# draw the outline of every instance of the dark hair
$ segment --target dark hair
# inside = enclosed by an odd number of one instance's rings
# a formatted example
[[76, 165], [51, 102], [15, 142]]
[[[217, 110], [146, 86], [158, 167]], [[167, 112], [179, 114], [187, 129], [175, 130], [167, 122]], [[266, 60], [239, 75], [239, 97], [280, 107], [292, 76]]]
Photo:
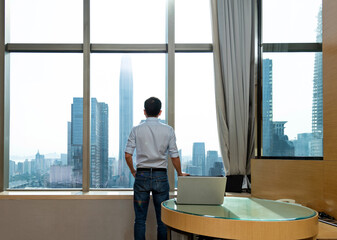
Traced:
[[149, 117], [156, 117], [160, 113], [161, 107], [161, 102], [158, 98], [154, 97], [151, 97], [144, 102], [144, 107], [146, 112]]

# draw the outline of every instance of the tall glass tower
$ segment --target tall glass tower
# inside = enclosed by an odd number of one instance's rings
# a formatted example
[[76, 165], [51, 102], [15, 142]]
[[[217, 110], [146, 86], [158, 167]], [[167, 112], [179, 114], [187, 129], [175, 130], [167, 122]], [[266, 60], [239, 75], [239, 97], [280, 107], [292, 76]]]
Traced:
[[262, 136], [263, 142], [263, 156], [272, 156], [273, 134], [273, 97], [272, 99], [273, 93], [273, 88], [272, 90], [273, 83], [272, 74], [273, 68], [272, 59], [263, 59], [263, 79], [262, 86], [263, 90], [262, 92], [263, 96], [262, 97], [263, 101], [262, 106], [262, 117], [263, 121], [262, 125], [263, 137]]
[[[323, 82], [322, 77], [323, 79], [322, 72], [322, 53], [320, 52], [315, 54], [314, 70], [313, 87], [313, 94], [312, 117], [312, 128], [313, 138], [309, 146], [310, 156], [323, 156]], [[318, 14], [318, 22], [316, 40], [318, 42], [322, 42], [322, 7]]]
[[216, 151], [207, 151], [206, 166], [205, 174], [211, 176], [211, 169], [214, 168], [214, 164], [218, 161], [218, 152]]
[[70, 160], [67, 164], [73, 167], [72, 183], [72, 187], [82, 187], [82, 177], [83, 155], [83, 98], [73, 98], [73, 102], [71, 106], [71, 119], [70, 134], [71, 148], [70, 152], [71, 156]]
[[205, 157], [205, 143], [203, 142], [197, 142], [193, 143], [193, 151], [192, 162], [193, 166], [198, 168], [200, 172], [200, 173], [196, 175], [204, 175], [206, 174]]
[[91, 168], [90, 166], [91, 174], [91, 187], [96, 188], [103, 188], [107, 187], [108, 181], [108, 104], [104, 103], [97, 102], [96, 98], [92, 98], [91, 101], [91, 162], [90, 160]]
[[[107, 104], [98, 102], [95, 98], [91, 98], [91, 133], [90, 137], [91, 145], [90, 153], [91, 187], [98, 188], [102, 188], [107, 186], [108, 178], [108, 108]], [[73, 101], [71, 115], [71, 126], [68, 131], [71, 135], [69, 138], [71, 142], [71, 157], [68, 165], [73, 166], [73, 178], [72, 176], [73, 187], [81, 187], [82, 183], [83, 150], [83, 98], [74, 98]]]
[[133, 126], [133, 80], [131, 60], [130, 56], [123, 56], [121, 62], [120, 72], [119, 91], [119, 157], [118, 161], [119, 165], [119, 187], [132, 187], [133, 182], [132, 181], [131, 173], [125, 161], [124, 156], [124, 152], [127, 141], [130, 133]]

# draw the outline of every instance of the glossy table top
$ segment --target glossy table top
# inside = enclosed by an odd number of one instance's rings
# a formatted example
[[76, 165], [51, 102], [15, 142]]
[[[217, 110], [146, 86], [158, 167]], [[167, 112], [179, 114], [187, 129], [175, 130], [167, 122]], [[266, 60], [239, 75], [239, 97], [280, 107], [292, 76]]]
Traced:
[[276, 201], [270, 200], [252, 198], [232, 197], [225, 197], [222, 205], [177, 205], [173, 198], [162, 203], [164, 207], [171, 210], [183, 213], [207, 217], [229, 219], [235, 220], [258, 221], [287, 221], [305, 219], [313, 217], [317, 214], [315, 211], [309, 208], [300, 205]]

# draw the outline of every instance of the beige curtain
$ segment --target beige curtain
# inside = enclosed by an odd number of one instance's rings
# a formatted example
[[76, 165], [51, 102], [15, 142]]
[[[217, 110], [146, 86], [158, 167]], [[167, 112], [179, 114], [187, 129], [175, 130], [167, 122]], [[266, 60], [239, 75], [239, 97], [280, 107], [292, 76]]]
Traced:
[[255, 37], [256, 35], [256, 0], [211, 0], [212, 18], [214, 63], [215, 75], [215, 89], [218, 131], [222, 155], [226, 172], [226, 175], [250, 175], [250, 160], [254, 155], [254, 125], [255, 120], [254, 101], [254, 84], [256, 76], [256, 54], [257, 50]]

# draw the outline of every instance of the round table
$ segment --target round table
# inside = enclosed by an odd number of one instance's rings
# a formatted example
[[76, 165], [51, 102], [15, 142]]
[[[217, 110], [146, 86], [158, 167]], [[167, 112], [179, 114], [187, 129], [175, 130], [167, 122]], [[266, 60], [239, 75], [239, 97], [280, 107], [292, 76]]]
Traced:
[[173, 198], [162, 203], [162, 221], [170, 228], [176, 229], [183, 232], [212, 237], [230, 239], [246, 239], [259, 240], [266, 239], [270, 240], [299, 239], [314, 239], [318, 232], [318, 217], [317, 212], [309, 208], [300, 205], [270, 200], [252, 198], [234, 197], [225, 197], [222, 205], [177, 205]]

